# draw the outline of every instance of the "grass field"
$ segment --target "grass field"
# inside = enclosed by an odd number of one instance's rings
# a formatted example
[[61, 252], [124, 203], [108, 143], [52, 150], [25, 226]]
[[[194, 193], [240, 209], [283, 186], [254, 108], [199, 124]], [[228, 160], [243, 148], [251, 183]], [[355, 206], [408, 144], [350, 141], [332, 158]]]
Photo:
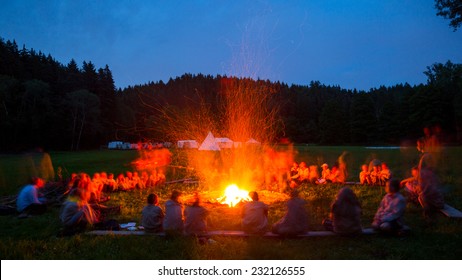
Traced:
[[[421, 209], [409, 204], [405, 217], [406, 222], [412, 229], [412, 234], [404, 238], [396, 238], [377, 236], [362, 236], [353, 238], [331, 237], [300, 239], [267, 239], [259, 237], [246, 238], [216, 237], [217, 244], [200, 245], [194, 239], [186, 238], [167, 239], [153, 236], [93, 236], [81, 235], [63, 238], [55, 237], [61, 226], [58, 219], [59, 208], [53, 208], [46, 215], [25, 219], [18, 219], [14, 216], [0, 216], [0, 259], [462, 259], [462, 226], [460, 221], [440, 217], [432, 224], [425, 223], [421, 216]], [[378, 158], [387, 162], [397, 178], [402, 178], [417, 161], [419, 155], [412, 149], [382, 150], [373, 150], [360, 147], [333, 147], [299, 146], [296, 159], [310, 164], [333, 163], [343, 151], [349, 151], [350, 180], [355, 182], [361, 164], [367, 163], [373, 158]], [[131, 169], [130, 162], [138, 156], [136, 151], [91, 151], [78, 153], [62, 152], [50, 152], [55, 171], [59, 165], [66, 173], [84, 171], [90, 174], [99, 171], [118, 173]], [[447, 202], [457, 208], [462, 209], [461, 171], [462, 167], [462, 147], [451, 147], [444, 151], [440, 159], [439, 174], [443, 181], [443, 189]], [[30, 171], [34, 155], [2, 155], [0, 159], [0, 191], [2, 195], [16, 194]], [[328, 215], [330, 203], [341, 186], [332, 185], [318, 186], [302, 186], [302, 195], [308, 202], [311, 230], [322, 230], [321, 221]], [[119, 222], [139, 221], [140, 212], [145, 203], [148, 190], [138, 190], [128, 193], [113, 193], [109, 204], [122, 204], [122, 213], [115, 217]], [[210, 208], [209, 229], [239, 229], [240, 221], [239, 217], [240, 209], [205, 203], [206, 208]], [[383, 188], [354, 186], [353, 189], [361, 201], [363, 208], [362, 222], [364, 227], [368, 227], [384, 193]], [[192, 194], [196, 186], [178, 184], [154, 190], [161, 196], [161, 203], [165, 202], [172, 188], [181, 189], [186, 195]], [[270, 205], [270, 223], [277, 221], [284, 214], [284, 202], [278, 202]], [[168, 176], [183, 176], [169, 171]]]

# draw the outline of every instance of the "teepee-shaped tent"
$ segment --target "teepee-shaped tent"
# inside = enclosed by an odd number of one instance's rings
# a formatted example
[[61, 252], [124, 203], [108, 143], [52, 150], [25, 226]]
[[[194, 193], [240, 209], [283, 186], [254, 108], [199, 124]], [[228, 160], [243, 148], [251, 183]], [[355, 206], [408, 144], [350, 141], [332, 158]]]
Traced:
[[207, 136], [202, 143], [199, 148], [199, 150], [212, 151], [220, 151], [220, 148], [215, 139], [215, 138], [211, 132], [209, 132]]

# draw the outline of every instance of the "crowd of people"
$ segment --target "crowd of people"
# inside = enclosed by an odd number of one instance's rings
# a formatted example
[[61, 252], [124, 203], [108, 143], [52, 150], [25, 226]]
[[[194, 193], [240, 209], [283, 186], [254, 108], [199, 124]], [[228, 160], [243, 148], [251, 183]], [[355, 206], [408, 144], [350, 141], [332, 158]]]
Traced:
[[[142, 171], [140, 176], [137, 171], [126, 171], [126, 173], [119, 173], [115, 179], [113, 172], [108, 174], [106, 172], [94, 173], [91, 179], [93, 185], [94, 191], [98, 198], [101, 192], [128, 191], [135, 189], [143, 189], [155, 187], [164, 184], [166, 181], [166, 177], [162, 169], [156, 170], [155, 168], [150, 174], [146, 171]], [[69, 185], [70, 187], [76, 179], [80, 177], [87, 177], [88, 175], [84, 173], [78, 174], [73, 172]]]
[[[411, 177], [400, 181], [395, 178], [386, 163], [374, 160], [368, 165], [362, 165], [359, 177], [361, 185], [380, 185], [385, 186], [386, 195], [382, 199], [372, 223], [375, 230], [400, 234], [407, 230], [403, 222], [403, 217], [407, 202], [422, 206], [425, 217], [430, 217], [445, 206], [435, 169], [437, 160], [433, 153], [425, 152], [423, 147], [434, 146], [434, 138], [429, 138], [433, 144], [422, 142], [418, 148], [422, 153], [418, 166], [412, 168]], [[113, 220], [106, 220], [107, 215], [120, 212], [120, 206], [110, 207], [101, 204], [111, 198], [103, 194], [115, 191], [152, 188], [164, 183], [166, 179], [163, 170], [155, 170], [150, 173], [144, 172], [129, 171], [114, 178], [114, 174], [102, 172], [96, 173], [91, 177], [87, 173], [72, 174], [68, 185], [68, 197], [61, 209], [60, 218], [64, 228], [63, 235], [70, 235], [83, 231], [89, 224], [96, 228], [109, 229], [117, 228], [118, 224]], [[340, 161], [330, 169], [327, 163], [321, 165], [321, 173], [316, 165], [307, 166], [306, 162], [294, 163], [290, 171], [290, 183], [286, 190], [290, 195], [285, 215], [270, 227], [268, 220], [269, 206], [259, 200], [257, 191], [249, 192], [252, 201], [242, 204], [242, 230], [252, 234], [263, 234], [270, 229], [273, 233], [288, 236], [303, 234], [308, 231], [308, 216], [306, 208], [306, 201], [298, 196], [301, 183], [323, 184], [330, 183], [344, 184], [347, 177], [346, 165]], [[182, 234], [202, 236], [207, 232], [207, 218], [209, 211], [201, 205], [200, 195], [196, 193], [192, 204], [185, 208], [181, 202], [181, 191], [173, 190], [163, 209], [159, 206], [159, 198], [154, 192], [147, 196], [147, 205], [141, 210], [141, 224], [147, 232], [165, 232], [169, 234]], [[322, 222], [324, 227], [339, 234], [349, 235], [362, 233], [361, 219], [362, 209], [358, 198], [350, 187], [342, 187], [331, 205], [331, 215]], [[47, 209], [48, 202], [40, 195], [40, 190], [45, 185], [43, 179], [35, 177], [20, 192], [17, 198], [17, 210], [22, 216], [43, 214]], [[403, 188], [405, 197], [399, 192]]]
[[[207, 232], [207, 218], [209, 211], [200, 204], [200, 196], [196, 192], [193, 204], [185, 208], [180, 202], [181, 192], [174, 190], [170, 198], [165, 204], [165, 213], [159, 205], [158, 198], [156, 194], [150, 194], [147, 199], [147, 204], [142, 211], [141, 222], [147, 232], [165, 232], [169, 234], [183, 234], [204, 237]], [[248, 194], [252, 200], [242, 205], [241, 212], [241, 226], [243, 231], [250, 234], [264, 234], [269, 230], [274, 234], [285, 236], [295, 236], [307, 233], [309, 229], [309, 222], [306, 201], [299, 197], [299, 190], [295, 188], [289, 188], [290, 198], [287, 202], [284, 216], [272, 225], [268, 222], [269, 206], [259, 200], [258, 192], [253, 191]], [[326, 230], [332, 231], [340, 235], [352, 236], [362, 233], [361, 217], [362, 209], [359, 200], [351, 188], [343, 187], [339, 192], [332, 204], [329, 218], [324, 219], [322, 223]], [[390, 234], [406, 234], [409, 229], [403, 222], [403, 218], [406, 207], [406, 200], [400, 192], [400, 183], [397, 179], [388, 180], [385, 186], [386, 194], [383, 198], [377, 210], [371, 226], [378, 231]]]
[[294, 162], [290, 170], [290, 186], [294, 187], [298, 186], [303, 183], [319, 184], [336, 183], [340, 184], [345, 183], [347, 175], [346, 168], [341, 168], [338, 163], [334, 164], [331, 169], [327, 163], [321, 164], [321, 173], [319, 173], [319, 169], [317, 165], [313, 165], [307, 166], [306, 162], [300, 162], [300, 164]]
[[388, 180], [389, 181], [392, 176], [392, 172], [390, 170], [388, 166], [385, 162], [381, 162], [377, 160], [374, 160], [368, 165], [365, 164], [361, 166], [361, 171], [359, 175], [360, 185], [375, 185], [384, 186]]
[[[372, 172], [364, 165], [360, 175], [362, 184], [376, 183], [385, 184], [386, 195], [382, 199], [372, 223], [373, 228], [380, 231], [402, 234], [406, 229], [402, 219], [408, 201], [422, 206], [425, 216], [430, 216], [444, 206], [443, 196], [438, 187], [438, 182], [434, 169], [434, 160], [431, 154], [427, 153], [422, 156], [418, 166], [411, 168], [412, 177], [399, 181], [393, 177], [386, 164], [372, 164]], [[139, 177], [137, 172], [126, 171], [126, 177], [122, 174], [116, 179], [104, 172], [94, 174], [92, 178], [87, 173], [73, 174], [68, 184], [69, 192], [68, 198], [61, 208], [60, 219], [63, 225], [63, 235], [70, 235], [81, 232], [91, 225], [95, 228], [106, 229], [114, 229], [119, 226], [115, 221], [105, 219], [110, 214], [120, 213], [120, 206], [110, 207], [101, 204], [109, 199], [102, 193], [120, 190], [125, 191], [137, 188], [141, 189], [155, 186], [163, 181], [158, 179], [151, 182], [145, 171]], [[141, 224], [147, 232], [159, 232], [164, 231], [169, 234], [182, 234], [204, 236], [207, 231], [207, 218], [209, 211], [201, 205], [200, 195], [196, 193], [192, 204], [184, 208], [180, 198], [183, 194], [175, 189], [163, 209], [159, 205], [159, 197], [153, 193], [148, 195], [147, 204], [141, 211]], [[293, 236], [308, 232], [308, 216], [306, 208], [306, 201], [298, 196], [299, 188], [293, 186], [286, 191], [290, 194], [285, 215], [270, 227], [268, 223], [268, 205], [260, 201], [257, 192], [249, 192], [252, 201], [242, 204], [242, 230], [252, 234], [262, 234], [269, 230], [276, 234]], [[358, 234], [362, 232], [361, 221], [362, 209], [358, 199], [350, 187], [342, 187], [331, 206], [331, 215], [322, 222], [326, 229], [344, 235]], [[17, 199], [17, 209], [21, 214], [36, 215], [45, 213], [47, 203], [39, 194], [39, 190], [45, 185], [41, 178], [33, 178], [30, 184], [22, 189]], [[294, 163], [292, 179], [302, 182], [304, 178], [313, 183], [338, 182], [331, 179], [332, 171], [336, 172], [335, 166], [330, 170], [326, 164], [322, 165], [322, 175], [316, 178], [317, 168], [301, 163], [298, 167]], [[404, 189], [405, 197], [400, 193], [400, 189]], [[160, 176], [165, 181], [163, 173], [157, 172]]]

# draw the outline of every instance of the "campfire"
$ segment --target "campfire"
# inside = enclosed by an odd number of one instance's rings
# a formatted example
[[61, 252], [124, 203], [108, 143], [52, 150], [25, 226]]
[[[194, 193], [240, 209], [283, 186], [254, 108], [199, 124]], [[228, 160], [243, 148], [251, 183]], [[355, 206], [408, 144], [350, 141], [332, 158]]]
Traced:
[[239, 188], [236, 184], [231, 184], [225, 189], [224, 196], [221, 197], [217, 199], [218, 202], [222, 204], [226, 204], [230, 207], [234, 207], [235, 206], [239, 203], [243, 201], [249, 201], [251, 200], [249, 196], [247, 191], [240, 189]]

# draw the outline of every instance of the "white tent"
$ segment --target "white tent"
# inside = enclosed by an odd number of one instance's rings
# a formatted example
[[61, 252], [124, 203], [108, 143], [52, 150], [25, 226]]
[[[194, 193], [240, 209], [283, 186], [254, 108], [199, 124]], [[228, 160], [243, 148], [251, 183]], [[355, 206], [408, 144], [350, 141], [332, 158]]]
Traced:
[[221, 149], [233, 148], [233, 146], [234, 142], [228, 138], [215, 138], [216, 142]]
[[252, 138], [251, 138], [245, 143], [248, 145], [260, 145], [261, 143], [256, 140]]
[[123, 145], [123, 142], [121, 141], [111, 141], [113, 142], [109, 142], [108, 145], [108, 149], [121, 149]]
[[218, 151], [220, 151], [220, 146], [217, 144], [216, 139], [210, 131], [207, 136], [202, 143], [199, 148], [199, 150]]
[[198, 142], [195, 140], [179, 140], [177, 143], [177, 147], [180, 148], [198, 148]]

